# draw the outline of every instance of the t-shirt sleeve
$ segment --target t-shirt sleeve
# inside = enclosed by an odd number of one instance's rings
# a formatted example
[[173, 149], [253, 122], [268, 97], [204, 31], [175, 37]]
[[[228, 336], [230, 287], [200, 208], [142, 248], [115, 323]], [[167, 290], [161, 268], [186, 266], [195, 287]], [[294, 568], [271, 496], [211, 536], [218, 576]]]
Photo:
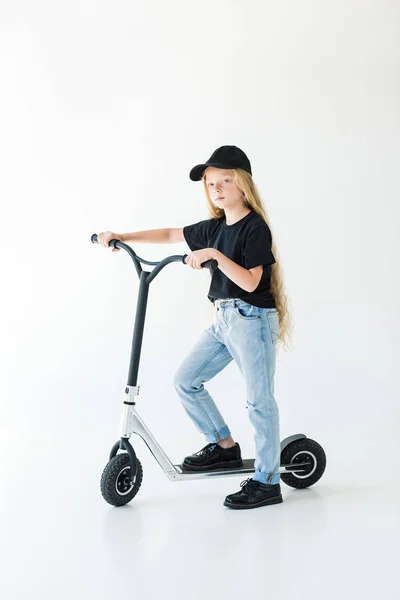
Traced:
[[210, 226], [213, 219], [207, 219], [194, 224], [188, 225], [183, 228], [184, 237], [189, 247], [193, 251], [203, 249], [209, 247], [209, 236]]
[[269, 265], [276, 262], [275, 258], [272, 252], [272, 239], [271, 232], [266, 222], [264, 222], [251, 229], [245, 241], [243, 253], [244, 263], [243, 268], [250, 269], [260, 265]]

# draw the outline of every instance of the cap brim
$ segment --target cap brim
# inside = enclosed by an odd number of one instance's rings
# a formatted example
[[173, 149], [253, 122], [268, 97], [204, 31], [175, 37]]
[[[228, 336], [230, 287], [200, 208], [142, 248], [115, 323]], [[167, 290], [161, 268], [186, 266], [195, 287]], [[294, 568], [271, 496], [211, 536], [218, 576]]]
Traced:
[[201, 164], [197, 165], [191, 169], [189, 176], [192, 181], [198, 181], [202, 179], [202, 176], [204, 172], [208, 167], [212, 167], [230, 170], [234, 167], [225, 164], [219, 163], [209, 163], [207, 164]]

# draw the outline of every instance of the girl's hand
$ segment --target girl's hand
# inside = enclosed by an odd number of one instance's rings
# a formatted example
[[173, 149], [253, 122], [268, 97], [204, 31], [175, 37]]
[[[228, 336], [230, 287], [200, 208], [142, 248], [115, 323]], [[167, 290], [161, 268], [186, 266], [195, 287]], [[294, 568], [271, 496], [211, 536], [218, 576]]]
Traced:
[[[120, 238], [120, 234], [109, 231], [105, 231], [107, 232], [102, 232], [98, 234], [97, 238], [99, 243], [105, 247], [106, 248], [110, 248], [109, 243], [111, 239], [118, 239], [122, 241]], [[112, 248], [112, 252], [117, 252], [121, 249], [119, 248]]]
[[215, 248], [206, 248], [200, 250], [194, 251], [188, 254], [185, 260], [187, 265], [188, 265], [192, 268], [197, 269], [202, 269], [201, 264], [208, 260], [215, 258]]

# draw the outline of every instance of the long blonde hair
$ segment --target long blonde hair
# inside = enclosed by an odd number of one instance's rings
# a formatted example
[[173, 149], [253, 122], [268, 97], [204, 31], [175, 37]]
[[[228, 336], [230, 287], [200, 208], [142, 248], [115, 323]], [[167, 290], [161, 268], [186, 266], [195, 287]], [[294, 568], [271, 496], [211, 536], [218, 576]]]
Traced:
[[[287, 343], [291, 342], [292, 320], [288, 308], [288, 303], [284, 288], [282, 270], [279, 260], [279, 254], [277, 250], [268, 217], [259, 193], [251, 175], [243, 169], [238, 168], [236, 169], [231, 169], [232, 174], [236, 185], [242, 193], [245, 206], [250, 208], [262, 217], [269, 227], [271, 231], [272, 239], [272, 245], [271, 249], [276, 261], [271, 267], [271, 283], [270, 290], [275, 300], [279, 321], [279, 336], [277, 344], [277, 350], [280, 343], [286, 349]], [[202, 178], [207, 200], [209, 212], [212, 218], [219, 218], [225, 215], [224, 210], [215, 205], [211, 200], [206, 182], [206, 171], [203, 172]]]

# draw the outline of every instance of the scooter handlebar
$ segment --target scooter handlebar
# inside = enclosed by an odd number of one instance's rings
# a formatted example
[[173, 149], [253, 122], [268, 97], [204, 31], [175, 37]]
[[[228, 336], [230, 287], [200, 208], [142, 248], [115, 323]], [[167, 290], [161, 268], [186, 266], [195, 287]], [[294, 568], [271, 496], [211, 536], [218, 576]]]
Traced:
[[[201, 264], [202, 268], [208, 268], [214, 270], [218, 268], [218, 261], [215, 259], [211, 259], [206, 261]], [[118, 247], [125, 248], [126, 246], [124, 243], [117, 239], [113, 239], [109, 241], [109, 247]], [[91, 237], [91, 243], [99, 243], [98, 240], [97, 234], [93, 234]], [[177, 260], [181, 259], [184, 264], [186, 264], [186, 258], [189, 254], [185, 254], [182, 256], [177, 257]]]

